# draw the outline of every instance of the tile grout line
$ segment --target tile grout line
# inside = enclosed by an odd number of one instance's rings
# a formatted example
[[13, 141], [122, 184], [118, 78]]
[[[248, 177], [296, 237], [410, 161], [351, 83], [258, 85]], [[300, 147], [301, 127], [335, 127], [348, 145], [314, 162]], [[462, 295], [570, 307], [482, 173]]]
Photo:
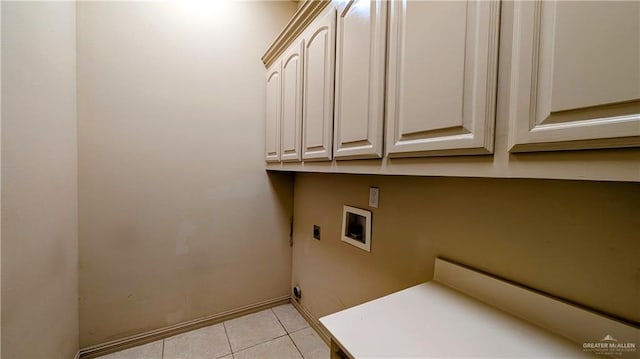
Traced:
[[288, 333], [288, 329], [284, 326], [282, 322], [275, 311], [274, 312], [273, 308], [270, 308], [271, 311], [274, 316], [277, 320], [278, 322], [284, 330], [287, 335]]
[[[232, 352], [232, 354], [238, 353], [257, 346], [263, 344], [270, 342], [288, 335], [286, 328], [284, 328], [278, 317], [272, 309], [273, 308], [269, 308], [265, 310], [270, 310], [276, 319], [283, 329], [284, 330], [284, 334], [267, 340], [250, 346], [239, 350], [236, 352], [233, 351], [233, 348], [231, 348], [230, 340], [228, 335], [226, 331], [226, 325], [225, 328], [225, 334], [227, 334], [227, 338]], [[226, 322], [223, 322], [223, 326], [224, 324]]]
[[[274, 314], [276, 318], [280, 323], [283, 328], [284, 328], [286, 333], [289, 334], [294, 333], [299, 331], [310, 327], [310, 325], [303, 316], [302, 318], [306, 324], [306, 326], [302, 328], [297, 329], [290, 332], [289, 331], [284, 325], [278, 316], [273, 309], [272, 307], [271, 309]], [[299, 314], [299, 312], [295, 308], [294, 306], [294, 310]]]
[[[309, 325], [306, 326], [298, 329], [289, 333], [290, 334], [296, 333], [306, 329], [310, 329], [308, 328], [314, 329]], [[314, 331], [315, 333], [315, 330]]]
[[231, 353], [217, 357], [215, 357], [215, 359], [219, 359], [224, 358], [230, 355], [231, 355], [232, 359], [233, 359], [233, 354]]
[[[252, 348], [281, 338], [285, 336], [289, 337], [289, 338], [300, 355], [303, 359], [305, 357], [301, 350], [291, 336], [291, 334], [310, 328], [309, 323], [305, 320], [308, 326], [289, 332], [273, 309], [274, 308], [269, 308], [276, 319], [281, 326], [284, 330], [284, 334], [268, 340], [253, 345], [239, 350], [235, 352], [233, 350], [225, 323], [227, 321], [219, 323], [223, 325], [223, 327], [229, 348], [231, 353], [218, 357], [218, 359], [222, 358], [226, 356], [230, 355], [235, 358], [234, 354], [247, 350]], [[162, 344], [161, 359], [164, 359], [165, 346], [167, 338], [162, 339]], [[191, 332], [195, 330], [189, 331]]]
[[229, 349], [231, 353], [229, 353], [233, 356], [231, 357], [234, 358], [233, 354], [234, 352], [230, 342], [230, 340], [226, 327], [224, 320], [222, 323], [225, 333], [226, 338], [229, 345]]
[[304, 355], [301, 350], [297, 345], [296, 343], [290, 335], [289, 332], [287, 335], [302, 358], [304, 358]]
[[[313, 333], [314, 335], [319, 336], [319, 335], [316, 331], [304, 317], [303, 315], [302, 317], [307, 325], [305, 327], [301, 328], [298, 329], [291, 332], [287, 332], [292, 341], [300, 353], [303, 358], [304, 359], [305, 357], [304, 355], [291, 335], [300, 332], [304, 330], [310, 329]], [[294, 305], [294, 307], [295, 311], [301, 315], [298, 310]], [[326, 347], [326, 343], [322, 342], [323, 343]]]
[[241, 352], [255, 347], [260, 345], [268, 343], [277, 339], [283, 338], [284, 337], [289, 335], [285, 333], [285, 334], [279, 336], [268, 340], [242, 349], [235, 353], [239, 353]]
[[285, 331], [286, 335], [287, 335], [302, 358], [304, 358], [304, 356], [302, 352], [293, 339], [290, 335], [289, 331], [282, 323], [280, 319], [273, 309], [272, 307], [271, 310], [278, 321]]

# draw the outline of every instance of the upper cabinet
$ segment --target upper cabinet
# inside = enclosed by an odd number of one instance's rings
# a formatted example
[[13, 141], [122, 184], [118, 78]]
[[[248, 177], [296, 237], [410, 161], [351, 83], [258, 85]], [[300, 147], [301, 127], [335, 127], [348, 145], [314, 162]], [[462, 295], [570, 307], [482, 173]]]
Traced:
[[509, 122], [510, 128], [510, 151], [537, 151], [639, 146], [640, 140], [640, 1], [614, 2], [517, 1], [514, 9]]
[[281, 59], [282, 77], [282, 109], [281, 132], [281, 161], [301, 161], [302, 107], [302, 41], [293, 44], [284, 54]]
[[302, 119], [302, 156], [303, 160], [332, 160], [332, 147], [333, 123], [335, 43], [336, 10], [331, 6], [330, 9], [311, 23], [302, 36], [303, 44], [303, 79], [302, 84], [303, 88]]
[[303, 0], [297, 12], [262, 58], [267, 68], [267, 170], [406, 175], [580, 179], [627, 181], [640, 181], [640, 1], [510, 1], [488, 0], [460, 1], [363, 0]]
[[266, 137], [265, 141], [266, 145], [266, 161], [271, 162], [276, 162], [280, 160], [280, 134], [281, 112], [281, 63], [277, 61], [267, 70], [266, 81]]
[[386, 148], [390, 157], [405, 157], [464, 154], [487, 154], [493, 151], [497, 65], [498, 59], [499, 1], [391, 1], [390, 5], [389, 22], [389, 44], [386, 121]]
[[366, 158], [381, 158], [383, 153], [383, 133], [386, 53], [387, 1], [377, 0], [355, 0], [342, 3], [338, 8], [336, 46], [334, 138], [334, 158], [339, 159]]

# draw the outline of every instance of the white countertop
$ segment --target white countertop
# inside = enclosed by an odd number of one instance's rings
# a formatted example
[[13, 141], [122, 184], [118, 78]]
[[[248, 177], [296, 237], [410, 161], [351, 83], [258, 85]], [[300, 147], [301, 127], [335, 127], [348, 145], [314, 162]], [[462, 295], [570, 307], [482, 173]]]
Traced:
[[470, 357], [495, 358], [500, 357], [559, 358], [592, 356], [582, 351], [582, 346], [488, 305], [433, 280], [322, 318], [320, 322], [328, 329], [334, 340], [354, 358], [415, 358], [438, 357]]

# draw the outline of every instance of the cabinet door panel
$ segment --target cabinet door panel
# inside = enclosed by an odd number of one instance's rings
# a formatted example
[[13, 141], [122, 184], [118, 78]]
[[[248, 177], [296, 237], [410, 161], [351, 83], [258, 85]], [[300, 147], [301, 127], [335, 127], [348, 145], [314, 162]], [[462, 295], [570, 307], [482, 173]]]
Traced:
[[333, 108], [334, 85], [335, 37], [335, 9], [331, 8], [328, 12], [314, 21], [309, 27], [303, 38], [303, 61], [304, 65], [303, 76], [303, 134], [302, 143], [304, 160], [332, 160]]
[[302, 93], [302, 64], [301, 57], [302, 43], [296, 43], [282, 56], [282, 106], [281, 155], [282, 161], [300, 161], [301, 159]]
[[512, 57], [512, 79], [510, 93], [510, 143], [512, 152], [639, 146], [640, 139], [640, 2], [599, 1], [595, 2], [559, 2], [514, 2], [514, 21]]
[[334, 121], [334, 155], [337, 159], [346, 158], [361, 158], [382, 157], [384, 106], [386, 31], [387, 1], [378, 0], [374, 1], [364, 0], [355, 0], [344, 3], [338, 10], [336, 45], [335, 114]]
[[278, 61], [267, 71], [266, 82], [266, 155], [266, 161], [271, 162], [276, 162], [280, 160], [280, 133], [281, 111], [281, 76], [280, 61]]
[[390, 3], [389, 60], [387, 110], [387, 151], [391, 157], [491, 153], [493, 149], [497, 60], [497, 45], [499, 21], [499, 1], [398, 1]]

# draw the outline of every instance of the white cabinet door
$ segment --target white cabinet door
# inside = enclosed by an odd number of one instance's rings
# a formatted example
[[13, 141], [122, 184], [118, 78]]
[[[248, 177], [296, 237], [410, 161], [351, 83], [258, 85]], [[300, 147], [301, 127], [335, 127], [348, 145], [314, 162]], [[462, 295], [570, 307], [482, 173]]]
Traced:
[[301, 161], [301, 155], [302, 115], [302, 62], [301, 58], [302, 50], [302, 41], [293, 44], [284, 54], [281, 61], [282, 65], [282, 110], [281, 133], [281, 161]]
[[336, 10], [330, 6], [326, 12], [310, 24], [303, 36], [303, 61], [304, 65], [303, 74], [303, 133], [302, 144], [303, 152], [302, 156], [304, 160], [332, 160], [332, 154], [334, 79], [335, 45], [335, 24]]
[[266, 83], [266, 161], [273, 162], [280, 160], [280, 133], [281, 111], [281, 62], [277, 61], [267, 70]]
[[511, 151], [534, 151], [639, 146], [640, 140], [640, 1], [621, 2], [605, 1], [592, 2], [544, 1], [540, 2], [516, 1], [514, 7], [510, 100], [510, 139]]
[[500, 3], [496, 1], [408, 1], [390, 1], [389, 63], [388, 75], [386, 147], [390, 157], [403, 157], [466, 154], [484, 154], [493, 152], [493, 136], [494, 132], [499, 12]]
[[352, 0], [342, 4], [338, 10], [336, 44], [335, 110], [334, 123], [334, 155], [335, 159], [360, 158], [382, 158], [386, 53], [387, 15], [387, 2], [382, 0]]

